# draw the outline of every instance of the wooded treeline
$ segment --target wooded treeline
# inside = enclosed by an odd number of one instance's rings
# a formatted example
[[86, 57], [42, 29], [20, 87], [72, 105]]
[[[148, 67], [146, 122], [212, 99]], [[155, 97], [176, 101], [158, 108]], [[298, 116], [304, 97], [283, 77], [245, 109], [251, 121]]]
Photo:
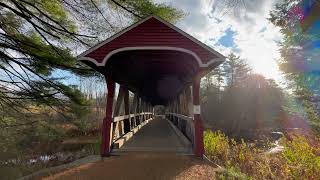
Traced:
[[[316, 134], [320, 133], [320, 85], [319, 42], [319, 27], [317, 24], [319, 17], [320, 5], [318, 1], [308, 0], [284, 0], [277, 3], [273, 10], [270, 13], [269, 21], [279, 28], [285, 39], [279, 42], [281, 57], [279, 60], [279, 66], [286, 78], [286, 86], [280, 88], [273, 80], [266, 79], [260, 75], [252, 74], [243, 60], [237, 59], [238, 63], [234, 62], [235, 56], [231, 54], [225, 63], [204, 78], [202, 87], [203, 115], [207, 123], [215, 129], [220, 129], [230, 134], [238, 134], [242, 130], [246, 131], [263, 128], [281, 129], [292, 128], [301, 128], [305, 131], [313, 130]], [[234, 1], [226, 1], [218, 2], [218, 6], [225, 7], [221, 9], [230, 11], [245, 10], [246, 4], [250, 2], [240, 0]]]
[[235, 136], [249, 134], [250, 132], [268, 129], [277, 129], [281, 127], [280, 115], [282, 110], [282, 104], [283, 95], [282, 91], [274, 81], [275, 80], [265, 79], [263, 76], [253, 73], [246, 61], [231, 53], [223, 64], [214, 70], [203, 79], [201, 88], [202, 102], [202, 114], [207, 126], [217, 130], [221, 130], [227, 134]]

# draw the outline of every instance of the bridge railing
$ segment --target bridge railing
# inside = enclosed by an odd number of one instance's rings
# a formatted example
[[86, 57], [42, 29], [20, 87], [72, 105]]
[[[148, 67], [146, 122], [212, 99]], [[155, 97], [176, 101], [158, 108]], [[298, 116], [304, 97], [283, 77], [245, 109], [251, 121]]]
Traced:
[[189, 139], [192, 144], [194, 144], [194, 127], [193, 118], [191, 117], [180, 114], [174, 113], [166, 113], [166, 118], [172, 122], [185, 136], [188, 140]]
[[113, 117], [113, 128], [114, 126], [113, 132], [114, 136], [113, 137], [113, 142], [120, 138], [126, 134], [130, 132], [135, 128], [145, 121], [153, 118], [153, 113], [151, 112], [142, 112], [140, 113], [124, 115]]

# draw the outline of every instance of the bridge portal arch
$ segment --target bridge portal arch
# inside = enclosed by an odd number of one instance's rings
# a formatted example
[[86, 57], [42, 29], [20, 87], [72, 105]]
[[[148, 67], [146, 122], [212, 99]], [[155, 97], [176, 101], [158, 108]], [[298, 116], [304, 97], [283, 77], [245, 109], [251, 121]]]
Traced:
[[[106, 79], [108, 93], [107, 97], [106, 116], [103, 121], [102, 130], [102, 135], [101, 156], [108, 156], [115, 141], [124, 136], [132, 131], [136, 127], [153, 118], [153, 105], [165, 105], [167, 109], [166, 117], [189, 139], [192, 144], [194, 153], [199, 156], [202, 156], [204, 152], [203, 145], [203, 127], [200, 112], [200, 101], [199, 94], [201, 77], [224, 61], [225, 57], [181, 30], [167, 22], [155, 16], [150, 16], [138, 22], [86, 51], [77, 58], [104, 75]], [[115, 104], [115, 83], [120, 83], [120, 88], [119, 93]], [[135, 95], [130, 102], [129, 91]]]

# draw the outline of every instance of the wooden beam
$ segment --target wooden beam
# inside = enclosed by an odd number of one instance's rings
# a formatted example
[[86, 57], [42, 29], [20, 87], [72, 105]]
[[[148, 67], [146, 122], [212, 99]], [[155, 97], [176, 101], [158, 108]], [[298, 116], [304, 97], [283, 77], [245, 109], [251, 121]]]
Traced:
[[126, 86], [125, 88], [124, 86], [124, 102], [125, 108], [124, 106], [125, 111], [125, 115], [129, 114], [130, 110], [129, 101], [129, 91]]
[[193, 107], [192, 92], [192, 86], [188, 86], [186, 90], [187, 107], [187, 115], [192, 116], [193, 116]]
[[[137, 113], [137, 102], [138, 104], [137, 100], [138, 102], [138, 97], [136, 93], [135, 92], [133, 100], [132, 107], [130, 110], [130, 113], [135, 114]], [[132, 127], [136, 127], [137, 125], [136, 121], [137, 119], [135, 116], [131, 119], [133, 120], [132, 125]]]
[[129, 115], [129, 118], [123, 121], [123, 129], [124, 133], [126, 133], [130, 131], [131, 129], [130, 111], [129, 100], [129, 91], [127, 87], [124, 87], [124, 113], [125, 115]]
[[201, 78], [200, 77], [196, 77], [193, 81], [192, 89], [193, 97], [193, 110], [195, 130], [195, 137], [194, 152], [196, 156], [202, 157], [204, 153], [203, 135], [203, 131], [204, 131], [200, 113], [201, 113], [200, 110], [200, 82]]
[[[137, 102], [136, 113], [140, 113], [141, 111], [140, 112], [141, 104], [141, 99], [137, 94]], [[142, 122], [140, 122], [141, 120], [141, 116], [137, 116], [136, 121], [136, 125], [138, 125]]]
[[[122, 104], [124, 98], [125, 90], [123, 86], [121, 84], [119, 90], [119, 91], [116, 102], [113, 115], [115, 117], [120, 115]], [[112, 134], [112, 136], [115, 140], [123, 134], [123, 130], [122, 121], [117, 122], [113, 123]]]
[[123, 102], [125, 92], [125, 88], [121, 85], [120, 86], [119, 91], [116, 102], [114, 110], [114, 116], [119, 116], [121, 112], [119, 111], [121, 111], [121, 107]]
[[107, 76], [106, 78], [107, 84], [107, 92], [108, 90], [107, 99], [106, 112], [106, 116], [103, 121], [102, 127], [102, 131], [101, 148], [101, 156], [109, 156], [110, 154], [112, 138], [111, 134], [112, 114], [113, 103], [114, 99], [115, 83], [112, 78]]
[[122, 121], [129, 118], [130, 117], [134, 117], [141, 116], [145, 114], [149, 115], [153, 115], [152, 114], [151, 112], [146, 112], [142, 113], [133, 114], [118, 116], [113, 118], [113, 122], [117, 122]]
[[172, 113], [167, 113], [167, 115], [171, 115], [179, 118], [180, 119], [187, 121], [191, 123], [193, 123], [193, 117], [186, 116], [182, 114]]

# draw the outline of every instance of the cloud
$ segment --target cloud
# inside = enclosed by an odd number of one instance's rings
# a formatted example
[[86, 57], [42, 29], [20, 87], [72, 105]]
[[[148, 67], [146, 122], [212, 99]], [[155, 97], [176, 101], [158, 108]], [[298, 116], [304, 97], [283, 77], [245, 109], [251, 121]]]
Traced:
[[[278, 50], [278, 46], [277, 42], [282, 39], [279, 29], [272, 25], [267, 19], [269, 16], [269, 12], [278, 0], [252, 0], [240, 1], [245, 3], [238, 6], [232, 10], [226, 8], [226, 4], [221, 2], [228, 2], [228, 0], [224, 1], [218, 0], [201, 0], [197, 1], [193, 0], [185, 0], [181, 1], [169, 0], [157, 0], [157, 2], [168, 4], [183, 10], [188, 13], [188, 16], [182, 21], [177, 24], [178, 27], [225, 55], [227, 55], [231, 52], [235, 52], [248, 61], [249, 64], [256, 73], [260, 73], [268, 78], [272, 78], [280, 82], [282, 79], [278, 68], [277, 61], [280, 57]], [[232, 45], [227, 43], [220, 40], [224, 37], [232, 38]], [[230, 31], [233, 32], [230, 36]]]

